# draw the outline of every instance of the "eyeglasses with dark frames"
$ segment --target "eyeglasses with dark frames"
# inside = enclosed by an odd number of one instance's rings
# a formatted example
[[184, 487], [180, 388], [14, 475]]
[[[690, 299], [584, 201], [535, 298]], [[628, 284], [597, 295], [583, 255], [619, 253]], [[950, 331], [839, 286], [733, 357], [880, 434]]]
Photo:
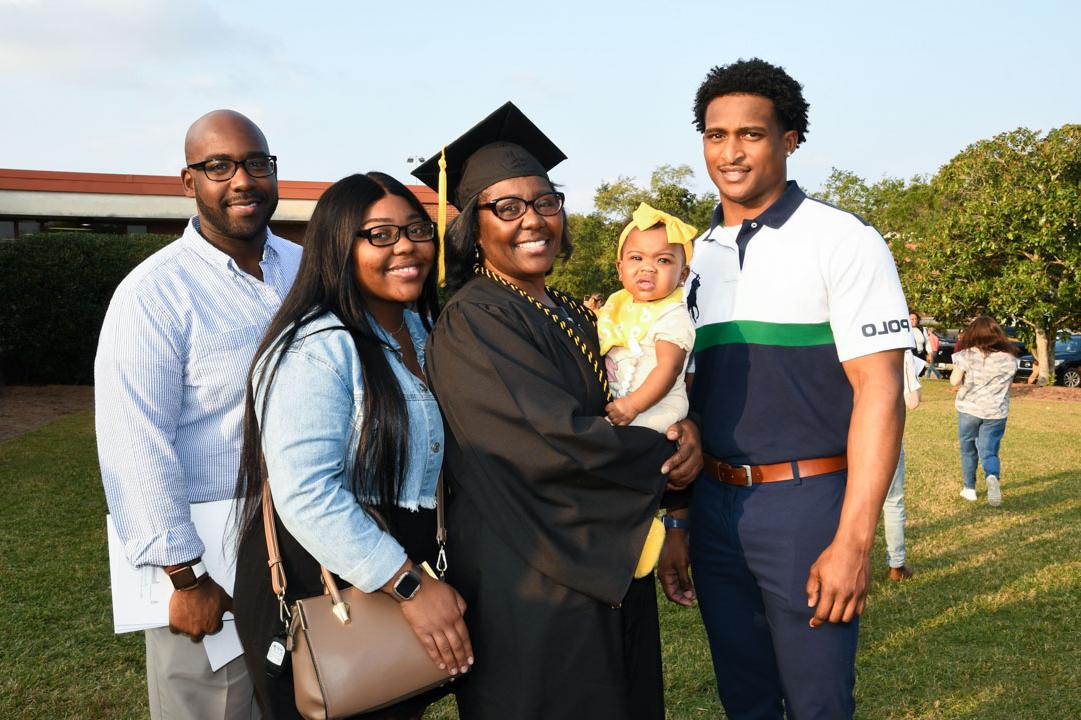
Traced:
[[248, 175], [253, 178], [259, 178], [268, 177], [276, 173], [276, 156], [268, 155], [266, 156], [250, 157], [240, 161], [227, 158], [216, 158], [188, 165], [187, 168], [195, 170], [202, 170], [208, 179], [217, 182], [223, 182], [233, 178], [239, 166], [243, 165]]
[[389, 224], [377, 226], [357, 231], [357, 237], [366, 239], [372, 245], [378, 247], [386, 247], [396, 245], [403, 231], [410, 241], [417, 243], [430, 242], [434, 240], [436, 233], [436, 225], [430, 221], [418, 221], [404, 226]]
[[532, 200], [527, 200], [514, 196], [501, 197], [485, 203], [480, 203], [478, 207], [490, 209], [499, 219], [509, 222], [523, 217], [531, 206], [541, 216], [553, 216], [559, 213], [563, 207], [565, 196], [560, 192], [549, 192], [541, 195]]

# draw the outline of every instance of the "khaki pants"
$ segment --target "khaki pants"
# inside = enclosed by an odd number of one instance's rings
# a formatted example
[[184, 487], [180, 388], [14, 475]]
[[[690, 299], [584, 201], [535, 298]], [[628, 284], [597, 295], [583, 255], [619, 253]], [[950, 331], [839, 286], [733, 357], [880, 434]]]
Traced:
[[242, 656], [235, 659], [215, 672], [211, 671], [202, 643], [194, 643], [185, 635], [173, 635], [167, 627], [145, 630], [147, 676], [150, 716], [153, 720], [257, 720], [261, 717]]

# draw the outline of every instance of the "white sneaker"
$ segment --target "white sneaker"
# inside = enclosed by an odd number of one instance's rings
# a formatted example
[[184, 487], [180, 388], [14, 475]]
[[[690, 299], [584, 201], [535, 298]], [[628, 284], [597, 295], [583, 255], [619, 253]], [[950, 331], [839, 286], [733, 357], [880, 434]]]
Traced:
[[987, 501], [990, 506], [999, 506], [1002, 501], [1002, 496], [999, 479], [994, 475], [989, 475], [986, 477], [987, 489]]
[[960, 492], [960, 497], [968, 501], [972, 502], [977, 500], [977, 496], [975, 488], [970, 488], [964, 487]]

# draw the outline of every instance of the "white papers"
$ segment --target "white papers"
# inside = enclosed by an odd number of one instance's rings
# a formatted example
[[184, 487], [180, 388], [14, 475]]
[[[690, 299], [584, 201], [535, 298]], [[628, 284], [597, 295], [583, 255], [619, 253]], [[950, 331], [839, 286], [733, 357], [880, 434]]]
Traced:
[[216, 672], [219, 668], [241, 655], [243, 651], [231, 614], [226, 614], [230, 619], [224, 621], [222, 630], [216, 634], [204, 636], [202, 643], [207, 654], [211, 669]]
[[[173, 592], [172, 585], [159, 567], [134, 567], [128, 562], [111, 517], [106, 518], [112, 591], [114, 632], [122, 633], [167, 626], [169, 601]], [[232, 499], [191, 505], [191, 518], [205, 546], [203, 558], [209, 574], [228, 594], [232, 595], [235, 581], [236, 539], [232, 523], [235, 504]], [[231, 613], [226, 613], [223, 630], [212, 636], [206, 636], [203, 641], [212, 669], [217, 669], [240, 655], [242, 651]]]

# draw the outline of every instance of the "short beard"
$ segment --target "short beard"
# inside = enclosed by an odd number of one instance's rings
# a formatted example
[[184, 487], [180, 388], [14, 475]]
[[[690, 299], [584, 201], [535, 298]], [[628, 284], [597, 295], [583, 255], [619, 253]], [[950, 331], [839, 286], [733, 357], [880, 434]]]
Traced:
[[199, 217], [227, 237], [238, 242], [249, 243], [255, 241], [262, 241], [266, 236], [270, 219], [277, 207], [277, 198], [266, 197], [266, 203], [261, 220], [258, 225], [249, 231], [247, 227], [249, 223], [242, 221], [238, 222], [231, 219], [227, 211], [220, 206], [213, 206], [205, 203], [199, 195], [195, 196]]

